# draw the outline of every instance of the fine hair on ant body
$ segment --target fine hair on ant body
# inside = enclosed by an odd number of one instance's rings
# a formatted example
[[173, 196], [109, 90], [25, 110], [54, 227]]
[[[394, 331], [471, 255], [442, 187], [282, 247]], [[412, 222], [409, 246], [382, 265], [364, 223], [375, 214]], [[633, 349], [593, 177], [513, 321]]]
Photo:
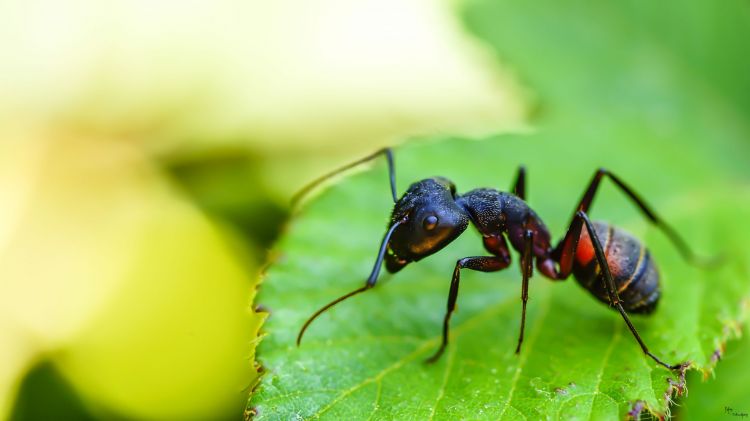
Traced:
[[366, 157], [318, 178], [300, 191], [293, 199], [294, 204], [320, 183], [341, 172], [383, 155], [387, 158], [391, 191], [395, 203], [390, 220], [390, 225], [381, 243], [374, 266], [365, 285], [330, 302], [311, 315], [301, 328], [297, 340], [298, 347], [306, 330], [317, 317], [338, 303], [374, 287], [384, 261], [387, 272], [396, 273], [411, 262], [416, 262], [439, 251], [463, 233], [471, 222], [481, 234], [484, 246], [491, 255], [468, 257], [457, 260], [451, 281], [442, 330], [442, 343], [427, 362], [434, 362], [442, 355], [448, 343], [450, 318], [455, 308], [462, 269], [493, 273], [507, 268], [511, 261], [506, 239], [521, 256], [521, 294], [522, 308], [519, 335], [515, 352], [520, 352], [524, 334], [529, 281], [535, 267], [547, 279], [562, 281], [573, 275], [579, 284], [599, 300], [617, 310], [644, 353], [657, 363], [671, 370], [682, 369], [689, 363], [668, 364], [650, 352], [630, 320], [628, 313], [649, 314], [655, 310], [661, 294], [657, 269], [649, 251], [633, 236], [608, 223], [590, 220], [587, 214], [602, 179], [608, 177], [640, 210], [646, 219], [662, 231], [686, 260], [701, 265], [701, 260], [690, 249], [682, 238], [668, 225], [629, 187], [619, 178], [606, 169], [597, 169], [574, 211], [566, 235], [553, 248], [549, 231], [541, 219], [526, 203], [525, 168], [520, 166], [511, 193], [488, 188], [475, 189], [459, 195], [453, 183], [444, 177], [428, 178], [412, 184], [400, 199], [397, 195], [393, 154], [389, 148], [384, 148]]

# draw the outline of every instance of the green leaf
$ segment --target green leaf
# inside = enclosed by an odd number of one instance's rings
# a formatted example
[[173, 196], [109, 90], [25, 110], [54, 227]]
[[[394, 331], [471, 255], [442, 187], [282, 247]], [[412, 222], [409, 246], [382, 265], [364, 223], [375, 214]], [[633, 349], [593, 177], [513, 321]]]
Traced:
[[[634, 2], [562, 4], [548, 0], [521, 2], [470, 0], [465, 13], [468, 28], [486, 41], [539, 99], [535, 124], [542, 130], [530, 136], [504, 136], [480, 143], [457, 139], [405, 147], [396, 152], [400, 190], [413, 181], [437, 174], [451, 177], [462, 192], [481, 185], [507, 189], [520, 162], [529, 166], [530, 204], [545, 220], [556, 238], [561, 235], [583, 188], [596, 167], [609, 167], [634, 187], [703, 254], [725, 253], [728, 261], [718, 269], [702, 270], [686, 265], [660, 233], [650, 227], [610, 184], [599, 194], [592, 214], [629, 230], [648, 245], [660, 269], [663, 295], [659, 310], [650, 317], [634, 317], [634, 323], [653, 352], [669, 362], [692, 360], [694, 368], [709, 373], [715, 363], [713, 358], [741, 319], [740, 303], [748, 294], [747, 219], [750, 215], [749, 144], [750, 86], [750, 10], [739, 0], [722, 3]], [[532, 279], [526, 342], [520, 356], [513, 355], [520, 313], [520, 278], [517, 266], [497, 274], [464, 273], [458, 302], [460, 311], [452, 318], [453, 340], [443, 359], [431, 367], [420, 362], [437, 347], [450, 277], [457, 258], [483, 253], [477, 234], [468, 232], [443, 251], [392, 276], [384, 276], [377, 288], [342, 304], [317, 320], [299, 350], [293, 344], [301, 323], [322, 304], [361, 285], [371, 265], [390, 210], [386, 177], [382, 165], [375, 171], [354, 176], [314, 200], [291, 225], [277, 247], [280, 258], [269, 271], [258, 300], [272, 310], [258, 354], [267, 371], [247, 407], [260, 418], [311, 418], [386, 419], [437, 418], [620, 419], [639, 407], [660, 415], [668, 413], [673, 376], [644, 356], [617, 314], [594, 300], [573, 281], [554, 283], [537, 276]]]
[[[450, 278], [456, 259], [484, 253], [477, 233], [470, 231], [442, 251], [393, 275], [383, 275], [378, 287], [337, 306], [312, 325], [300, 349], [294, 346], [295, 337], [304, 320], [324, 303], [362, 285], [375, 256], [391, 206], [383, 164], [374, 170], [354, 176], [324, 193], [301, 212], [278, 244], [279, 258], [269, 270], [258, 299], [271, 312], [258, 354], [266, 372], [249, 403], [249, 412], [262, 419], [316, 418], [341, 419], [443, 419], [465, 417], [492, 419], [623, 418], [639, 401], [656, 414], [666, 414], [674, 376], [645, 357], [617, 313], [596, 301], [573, 281], [555, 283], [536, 275], [531, 282], [526, 341], [520, 356], [514, 354], [520, 315], [520, 275], [516, 266], [496, 274], [463, 272], [457, 312], [452, 319], [452, 342], [442, 359], [432, 366], [421, 362], [437, 348]], [[507, 189], [519, 162], [527, 163], [530, 202], [558, 239], [588, 179], [600, 164], [611, 168], [632, 185], [702, 253], [727, 252], [728, 262], [718, 269], [704, 270], [687, 266], [661, 234], [645, 224], [636, 210], [607, 184], [592, 211], [594, 217], [610, 220], [643, 238], [654, 255], [661, 272], [663, 297], [657, 312], [649, 317], [634, 317], [636, 326], [653, 352], [670, 363], [692, 360], [696, 369], [709, 369], [713, 352], [725, 339], [727, 326], [739, 317], [741, 297], [747, 296], [748, 251], [743, 245], [750, 228], [732, 223], [750, 216], [747, 179], [734, 185], [720, 165], [695, 168], [682, 164], [703, 158], [699, 150], [681, 147], [680, 162], [670, 159], [669, 150], [677, 145], [662, 145], [659, 153], [643, 155], [645, 138], [626, 144], [569, 142], [550, 136], [504, 136], [483, 142], [454, 139], [408, 146], [396, 151], [397, 173], [401, 192], [408, 182], [438, 174], [452, 178], [462, 192], [481, 185]]]
[[679, 411], [679, 419], [694, 420], [719, 419], [723, 417], [748, 417], [734, 414], [750, 414], [750, 404], [747, 398], [747, 392], [750, 388], [750, 378], [746, 375], [750, 370], [750, 336], [745, 328], [742, 340], [730, 342], [721, 353], [721, 363], [717, 365], [714, 375], [702, 379], [700, 373], [691, 373], [687, 380], [691, 383], [690, 395], [680, 402]]

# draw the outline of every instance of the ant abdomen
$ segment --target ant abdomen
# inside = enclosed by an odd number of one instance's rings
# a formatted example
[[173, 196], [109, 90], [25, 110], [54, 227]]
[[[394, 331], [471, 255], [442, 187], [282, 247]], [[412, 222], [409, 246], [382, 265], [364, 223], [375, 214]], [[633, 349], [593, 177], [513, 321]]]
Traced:
[[[648, 314], [654, 311], [660, 297], [659, 274], [650, 253], [643, 244], [630, 234], [623, 230], [606, 223], [597, 221], [593, 223], [596, 232], [602, 246], [620, 299], [625, 310], [631, 313]], [[576, 253], [573, 271], [575, 279], [587, 290], [599, 300], [606, 304], [610, 304], [609, 296], [606, 289], [604, 276], [597, 262], [594, 249], [587, 230], [583, 229], [581, 235]]]

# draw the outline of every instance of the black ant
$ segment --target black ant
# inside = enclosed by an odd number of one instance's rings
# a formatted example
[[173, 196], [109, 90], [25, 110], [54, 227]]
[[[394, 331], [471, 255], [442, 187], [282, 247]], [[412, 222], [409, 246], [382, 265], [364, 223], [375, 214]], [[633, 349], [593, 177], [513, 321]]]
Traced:
[[374, 287], [384, 260], [387, 271], [393, 273], [440, 250], [463, 233], [471, 222], [483, 236], [484, 247], [492, 256], [466, 257], [458, 260], [453, 273], [443, 325], [441, 346], [426, 362], [435, 362], [447, 347], [449, 335], [449, 321], [457, 300], [461, 269], [494, 272], [507, 268], [511, 261], [506, 236], [513, 248], [521, 254], [522, 281], [521, 290], [522, 309], [520, 331], [515, 352], [519, 353], [523, 341], [529, 280], [533, 272], [533, 260], [541, 274], [552, 280], [564, 280], [573, 274], [578, 283], [599, 300], [614, 307], [619, 312], [644, 353], [668, 369], [683, 369], [688, 363], [669, 365], [651, 353], [631, 322], [626, 311], [638, 314], [649, 314], [654, 311], [660, 298], [659, 275], [650, 253], [635, 237], [607, 223], [590, 221], [587, 214], [602, 179], [606, 176], [629, 198], [635, 203], [647, 219], [663, 232], [687, 261], [697, 263], [698, 259], [679, 235], [659, 218], [632, 189], [605, 168], [596, 171], [574, 212], [565, 237], [553, 248], [548, 230], [541, 219], [525, 202], [525, 168], [520, 167], [511, 193], [485, 188], [476, 189], [463, 194], [457, 194], [455, 184], [443, 177], [430, 178], [413, 183], [401, 198], [397, 197], [393, 156], [388, 147], [317, 179], [301, 190], [293, 199], [293, 203], [323, 181], [343, 171], [383, 155], [387, 158], [392, 197], [395, 203], [390, 220], [390, 225], [382, 241], [373, 269], [364, 286], [336, 299], [315, 312], [303, 325], [297, 338], [297, 346], [311, 322], [328, 309], [342, 301]]

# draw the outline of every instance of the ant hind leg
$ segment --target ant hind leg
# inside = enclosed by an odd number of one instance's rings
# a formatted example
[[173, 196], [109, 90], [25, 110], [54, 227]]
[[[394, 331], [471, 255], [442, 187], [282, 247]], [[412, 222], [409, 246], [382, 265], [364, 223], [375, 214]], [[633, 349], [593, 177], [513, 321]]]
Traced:
[[672, 365], [666, 363], [651, 353], [646, 345], [641, 338], [628, 316], [621, 303], [603, 248], [594, 228], [593, 225], [584, 211], [577, 211], [575, 219], [580, 227], [581, 222], [585, 225], [591, 239], [595, 252], [596, 258], [605, 280], [605, 285], [611, 305], [615, 306], [627, 325], [632, 334], [640, 346], [643, 352], [659, 364], [671, 370], [683, 370], [689, 363], [684, 363]]

